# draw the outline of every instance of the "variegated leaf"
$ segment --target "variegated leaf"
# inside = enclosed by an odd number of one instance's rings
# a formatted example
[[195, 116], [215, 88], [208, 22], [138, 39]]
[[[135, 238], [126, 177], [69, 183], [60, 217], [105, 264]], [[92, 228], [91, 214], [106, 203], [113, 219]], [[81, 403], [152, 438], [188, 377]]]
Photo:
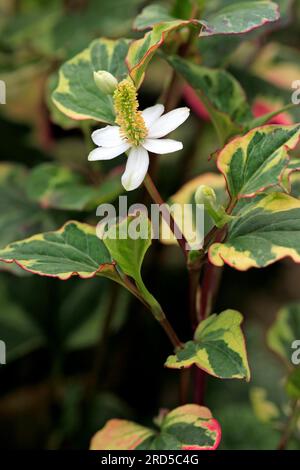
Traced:
[[[82, 278], [90, 278], [98, 275], [114, 280], [128, 289], [150, 308], [156, 318], [160, 320], [164, 318], [164, 314], [160, 305], [147, 289], [143, 282], [141, 274], [141, 267], [146, 252], [151, 244], [151, 224], [147, 217], [143, 214], [142, 219], [132, 216], [125, 219], [117, 224], [111, 221], [109, 229], [104, 233], [101, 228], [96, 234], [96, 228], [89, 225], [73, 221], [68, 222], [59, 230], [52, 232], [38, 234], [24, 240], [10, 244], [0, 251], [0, 261], [8, 263], [14, 262], [24, 270], [44, 276], [56, 277], [63, 280], [68, 279], [76, 274]], [[124, 281], [124, 274], [131, 277], [135, 282], [137, 288], [133, 288]], [[136, 238], [134, 232], [138, 227], [142, 227], [143, 235]]]
[[58, 109], [69, 117], [76, 120], [94, 119], [103, 122], [113, 124], [115, 119], [115, 116], [111, 97], [105, 94], [98, 89], [94, 81], [93, 72], [103, 70], [110, 72], [119, 80], [123, 79], [129, 74], [125, 63], [125, 59], [128, 49], [129, 41], [125, 39], [115, 40], [103, 39], [99, 39], [92, 42], [89, 47], [62, 65], [59, 74], [59, 81], [57, 87], [52, 94], [52, 98]]
[[247, 103], [245, 92], [235, 78], [225, 70], [209, 68], [195, 64], [176, 56], [171, 56], [166, 59], [184, 78], [193, 88], [205, 106], [215, 127], [221, 142], [223, 145], [231, 137], [241, 132], [246, 122], [252, 120], [252, 115], [249, 107]]
[[247, 32], [255, 29], [268, 23], [276, 21], [280, 18], [279, 7], [275, 2], [267, 1], [246, 1], [242, 2], [238, 2], [221, 9], [215, 13], [207, 20], [202, 20], [204, 27], [200, 35], [203, 36], [208, 36], [224, 34], [238, 34]]
[[294, 148], [299, 141], [300, 135], [300, 125], [285, 126], [270, 125], [257, 128], [252, 130], [244, 136], [235, 138], [222, 149], [218, 156], [217, 164], [219, 169], [223, 174], [226, 180], [229, 192], [232, 198], [236, 198], [251, 197], [271, 186], [278, 184], [289, 162], [289, 150]]
[[233, 310], [227, 310], [218, 315], [214, 314], [209, 317], [200, 323], [196, 330], [193, 341], [188, 341], [181, 350], [178, 350], [176, 354], [169, 357], [166, 362], [166, 367], [177, 369], [186, 368], [195, 365], [212, 375], [221, 378], [236, 378], [250, 380], [250, 375], [244, 337], [240, 326], [244, 317], [238, 312]]
[[212, 264], [222, 267], [225, 263], [239, 270], [243, 271], [253, 267], [264, 267], [285, 257], [290, 257], [296, 262], [300, 262], [300, 201], [284, 193], [259, 194], [256, 198], [240, 201], [234, 213], [237, 217], [229, 223], [227, 239], [224, 243], [214, 243], [209, 250], [209, 258]]
[[66, 224], [58, 231], [39, 234], [18, 242], [12, 243], [0, 251], [0, 260], [9, 263], [15, 262], [22, 268], [33, 273], [46, 276], [55, 277], [65, 280], [76, 274], [83, 278], [91, 278], [97, 274], [102, 275], [109, 275], [115, 271], [114, 266], [109, 253], [104, 244], [96, 235], [95, 228], [89, 225], [71, 221]]
[[147, 66], [156, 51], [164, 42], [168, 34], [177, 29], [192, 25], [196, 26], [199, 30], [201, 36], [209, 36], [221, 34], [230, 34], [243, 33], [259, 27], [268, 22], [276, 21], [279, 17], [278, 6], [272, 2], [262, 1], [256, 1], [252, 2], [245, 2], [222, 9], [208, 18], [199, 20], [193, 18], [186, 20], [174, 17], [169, 13], [168, 9], [160, 5], [153, 5], [147, 6], [137, 18], [135, 22], [135, 28], [140, 29], [153, 28], [150, 32], [146, 33], [144, 37], [132, 43], [128, 52], [127, 61], [131, 75], [137, 87], [141, 85], [144, 75]]
[[130, 74], [137, 88], [140, 86], [143, 80], [146, 69], [155, 52], [163, 45], [168, 35], [172, 32], [178, 29], [189, 25], [191, 21], [186, 21], [179, 19], [175, 19], [172, 21], [164, 22], [160, 22], [154, 25], [151, 31], [147, 32], [144, 37], [135, 41], [130, 45], [127, 57], [126, 59]]
[[104, 428], [97, 433], [93, 438], [91, 444], [91, 450], [201, 450], [212, 450], [217, 448], [220, 442], [221, 436], [221, 429], [219, 423], [212, 416], [211, 412], [207, 408], [192, 404], [188, 404], [175, 409], [165, 415], [160, 426], [160, 432], [158, 432], [129, 421], [115, 419], [108, 421]]
[[[293, 343], [300, 339], [300, 303], [295, 303], [286, 306], [279, 311], [275, 321], [269, 330], [267, 336], [267, 343], [270, 349], [276, 353], [284, 362], [289, 369], [293, 367], [292, 356], [296, 351], [297, 347], [293, 349]], [[300, 359], [300, 354], [297, 355]]]

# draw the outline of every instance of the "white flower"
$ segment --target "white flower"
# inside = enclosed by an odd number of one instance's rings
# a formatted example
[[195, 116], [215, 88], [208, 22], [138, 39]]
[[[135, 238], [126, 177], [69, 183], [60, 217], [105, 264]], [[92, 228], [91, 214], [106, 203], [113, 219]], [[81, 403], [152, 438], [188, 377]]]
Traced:
[[123, 134], [119, 126], [107, 126], [92, 133], [92, 140], [98, 147], [91, 152], [88, 157], [88, 161], [105, 160], [109, 160], [129, 151], [125, 172], [122, 177], [122, 185], [128, 191], [134, 190], [141, 185], [147, 173], [149, 165], [149, 152], [157, 154], [168, 154], [180, 150], [184, 147], [181, 142], [170, 139], [161, 139], [180, 126], [189, 116], [190, 110], [185, 107], [176, 109], [164, 115], [164, 105], [158, 104], [144, 110], [141, 114], [144, 120], [147, 131], [146, 138], [137, 146], [131, 145]]

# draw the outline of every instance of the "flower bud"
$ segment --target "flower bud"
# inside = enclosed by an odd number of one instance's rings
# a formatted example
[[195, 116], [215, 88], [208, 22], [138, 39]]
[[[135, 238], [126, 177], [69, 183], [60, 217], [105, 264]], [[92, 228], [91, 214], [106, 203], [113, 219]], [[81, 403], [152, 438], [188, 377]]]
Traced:
[[195, 200], [197, 204], [202, 204], [207, 205], [207, 204], [211, 205], [215, 205], [217, 202], [215, 191], [210, 187], [205, 185], [200, 185], [197, 190], [195, 194]]
[[200, 185], [195, 194], [195, 200], [197, 204], [204, 204], [205, 209], [213, 220], [215, 224], [218, 228], [222, 228], [228, 222], [234, 218], [227, 214], [224, 207], [217, 202], [215, 191], [211, 187], [204, 185]]
[[94, 77], [94, 80], [96, 85], [100, 91], [107, 95], [112, 95], [117, 87], [118, 83], [117, 79], [110, 73], [106, 71], [102, 71], [100, 70], [98, 71], [93, 73]]

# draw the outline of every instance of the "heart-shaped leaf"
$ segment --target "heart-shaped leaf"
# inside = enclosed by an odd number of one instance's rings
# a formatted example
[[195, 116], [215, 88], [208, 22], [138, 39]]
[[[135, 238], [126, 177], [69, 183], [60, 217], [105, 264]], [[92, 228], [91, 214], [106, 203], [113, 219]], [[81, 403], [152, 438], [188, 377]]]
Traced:
[[59, 81], [57, 87], [52, 94], [52, 98], [58, 109], [69, 117], [76, 120], [93, 119], [106, 123], [114, 124], [115, 116], [111, 97], [105, 94], [98, 89], [94, 80], [93, 72], [101, 70], [108, 71], [120, 81], [128, 75], [128, 71], [125, 63], [125, 59], [128, 49], [129, 41], [125, 39], [115, 40], [99, 39], [92, 42], [89, 47], [62, 65], [59, 74]]
[[[106, 277], [115, 281], [124, 286], [150, 308], [158, 322], [165, 318], [164, 314], [160, 305], [147, 289], [143, 282], [141, 274], [141, 267], [146, 252], [151, 244], [151, 224], [144, 213], [141, 218], [133, 216], [128, 217], [118, 223], [111, 222], [108, 232], [101, 233], [102, 239], [97, 236], [95, 227], [85, 224], [73, 221], [68, 222], [59, 230], [52, 232], [38, 234], [24, 240], [10, 244], [0, 251], [0, 261], [8, 263], [14, 262], [26, 271], [45, 276], [56, 277], [62, 280], [68, 279], [72, 276], [77, 275], [82, 278], [90, 278], [97, 275]], [[124, 279], [124, 275], [129, 276], [134, 280], [136, 286], [132, 286]], [[139, 226], [143, 232], [139, 237]]]
[[55, 232], [51, 232], [35, 235], [27, 239], [13, 243], [0, 251], [0, 260], [8, 263], [15, 262], [22, 268], [36, 274], [59, 278], [65, 280], [74, 275], [78, 275], [83, 278], [88, 278], [93, 277], [97, 274], [102, 275], [111, 275], [114, 271], [114, 266], [109, 253], [104, 244], [96, 235], [95, 228], [85, 224], [70, 221], [59, 230]]
[[296, 146], [299, 141], [300, 133], [300, 125], [285, 126], [273, 125], [260, 127], [252, 130], [244, 136], [235, 138], [222, 149], [218, 156], [217, 164], [219, 169], [223, 174], [226, 180], [229, 192], [232, 198], [236, 198], [251, 197], [271, 186], [278, 184], [289, 162], [289, 157], [288, 152]]
[[196, 26], [200, 31], [200, 36], [211, 36], [221, 34], [231, 34], [244, 33], [261, 26], [269, 22], [276, 21], [279, 17], [278, 7], [274, 2], [260, 1], [238, 3], [221, 10], [206, 19], [197, 20], [193, 18], [186, 20], [174, 17], [169, 13], [168, 9], [160, 5], [151, 5], [145, 8], [135, 20], [135, 28], [140, 29], [153, 28], [144, 37], [132, 43], [128, 52], [127, 61], [131, 76], [137, 87], [141, 86], [146, 68], [157, 49], [163, 45], [169, 33], [177, 29], [192, 25]]
[[239, 205], [234, 213], [237, 217], [228, 225], [228, 235], [225, 243], [214, 243], [209, 250], [209, 258], [212, 264], [223, 267], [224, 263], [243, 271], [253, 267], [264, 267], [285, 257], [290, 257], [296, 262], [300, 262], [300, 201], [284, 193], [272, 193], [258, 196], [252, 200], [245, 200]]
[[212, 375], [221, 378], [236, 378], [250, 380], [250, 375], [244, 337], [240, 326], [244, 317], [238, 312], [233, 310], [227, 310], [218, 315], [212, 315], [200, 323], [195, 332], [194, 340], [186, 342], [182, 350], [178, 350], [176, 354], [169, 357], [166, 362], [166, 367], [178, 369], [185, 368], [195, 365]]
[[245, 1], [243, 2], [235, 3], [224, 8], [211, 15], [208, 20], [202, 20], [203, 28], [200, 34], [201, 36], [205, 36], [233, 34], [238, 34], [251, 31], [268, 23], [276, 21], [280, 18], [279, 9], [278, 5], [274, 2], [268, 1]]
[[152, 242], [151, 236], [152, 230], [151, 224], [147, 216], [141, 213], [138, 217], [130, 216], [124, 219], [116, 225], [112, 225], [106, 233], [104, 238], [104, 242], [109, 252], [113, 261], [120, 267], [125, 274], [133, 279], [142, 297], [150, 307], [157, 319], [161, 320], [164, 315], [159, 304], [146, 287], [142, 279], [141, 273], [141, 269], [144, 257]]
[[207, 408], [192, 404], [188, 404], [177, 408], [167, 414], [162, 421], [159, 432], [153, 430], [129, 421], [115, 419], [108, 421], [104, 428], [97, 433], [93, 438], [91, 444], [91, 450], [201, 450], [212, 450], [218, 447], [221, 437], [221, 429], [219, 423], [212, 416], [211, 412]]

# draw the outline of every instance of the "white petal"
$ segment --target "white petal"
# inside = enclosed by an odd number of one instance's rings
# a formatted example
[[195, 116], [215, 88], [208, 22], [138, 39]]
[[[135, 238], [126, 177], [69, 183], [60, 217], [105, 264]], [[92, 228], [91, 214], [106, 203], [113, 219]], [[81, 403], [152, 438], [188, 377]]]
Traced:
[[142, 115], [145, 122], [147, 128], [149, 129], [154, 122], [163, 114], [164, 110], [164, 106], [161, 104], [157, 104], [157, 105], [147, 108], [142, 112]]
[[155, 121], [153, 125], [149, 128], [148, 137], [151, 138], [160, 138], [165, 136], [174, 130], [182, 124], [189, 117], [190, 111], [186, 106], [182, 108], [178, 108], [164, 115]]
[[183, 147], [182, 143], [178, 141], [170, 139], [146, 139], [143, 144], [142, 144], [145, 149], [151, 152], [158, 154], [166, 154], [170, 153], [175, 152], [182, 149]]
[[90, 161], [105, 160], [109, 160], [114, 158], [120, 155], [126, 151], [130, 148], [130, 144], [126, 143], [122, 143], [124, 144], [118, 146], [107, 148], [103, 147], [97, 148], [90, 152], [88, 159]]
[[142, 147], [133, 147], [130, 151], [127, 162], [125, 171], [122, 177], [122, 183], [124, 188], [128, 191], [134, 190], [141, 185], [145, 177], [148, 170], [149, 164], [149, 155], [147, 151]]
[[104, 128], [102, 128], [94, 131], [91, 136], [94, 143], [99, 146], [104, 147], [114, 147], [120, 145], [125, 142], [123, 141], [120, 134], [120, 130], [119, 126], [107, 126]]

